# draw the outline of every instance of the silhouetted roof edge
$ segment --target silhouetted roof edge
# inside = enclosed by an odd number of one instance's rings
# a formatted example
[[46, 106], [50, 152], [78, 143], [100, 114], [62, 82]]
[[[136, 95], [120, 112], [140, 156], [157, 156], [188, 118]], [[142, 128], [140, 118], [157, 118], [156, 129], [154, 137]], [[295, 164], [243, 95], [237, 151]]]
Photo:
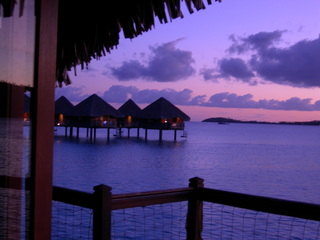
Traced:
[[178, 117], [185, 121], [190, 121], [190, 117], [166, 99], [162, 97], [161, 97], [143, 109], [142, 110], [136, 117], [138, 118], [147, 119], [168, 119]]

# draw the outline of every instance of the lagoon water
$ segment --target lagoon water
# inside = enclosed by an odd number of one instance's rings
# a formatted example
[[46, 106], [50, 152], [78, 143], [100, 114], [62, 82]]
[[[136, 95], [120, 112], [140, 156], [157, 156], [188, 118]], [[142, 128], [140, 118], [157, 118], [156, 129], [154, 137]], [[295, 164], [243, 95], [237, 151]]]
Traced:
[[140, 128], [140, 138], [136, 137], [136, 129], [131, 130], [129, 139], [125, 128], [121, 138], [113, 136], [113, 131], [109, 140], [107, 140], [107, 131], [102, 129], [97, 131], [97, 139], [93, 141], [86, 137], [86, 130], [81, 130], [79, 139], [64, 136], [64, 128], [59, 128], [56, 132], [54, 146], [54, 185], [75, 189], [88, 192], [92, 192], [95, 185], [103, 184], [111, 186], [113, 193], [123, 193], [186, 187], [188, 183], [188, 179], [197, 176], [203, 178], [206, 187], [251, 194], [320, 204], [320, 127], [310, 126], [259, 124], [233, 124], [223, 125], [215, 123], [186, 122], [187, 138], [181, 138], [182, 131], [177, 134], [177, 141], [173, 141], [173, 131], [164, 131], [162, 141], [158, 142], [158, 131], [149, 130], [147, 142], [144, 138], [144, 130]]

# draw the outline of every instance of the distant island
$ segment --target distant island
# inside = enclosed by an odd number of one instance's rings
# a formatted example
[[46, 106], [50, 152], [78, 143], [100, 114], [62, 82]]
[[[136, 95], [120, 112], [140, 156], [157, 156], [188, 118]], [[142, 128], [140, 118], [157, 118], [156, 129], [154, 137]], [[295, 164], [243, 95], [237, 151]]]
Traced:
[[285, 121], [277, 122], [256, 121], [245, 121], [232, 119], [230, 118], [217, 117], [215, 118], [208, 118], [203, 120], [202, 122], [215, 122], [219, 124], [223, 124], [238, 123], [242, 123], [261, 124], [278, 124], [295, 125], [307, 125], [320, 126], [320, 120], [309, 121], [303, 122], [289, 122]]

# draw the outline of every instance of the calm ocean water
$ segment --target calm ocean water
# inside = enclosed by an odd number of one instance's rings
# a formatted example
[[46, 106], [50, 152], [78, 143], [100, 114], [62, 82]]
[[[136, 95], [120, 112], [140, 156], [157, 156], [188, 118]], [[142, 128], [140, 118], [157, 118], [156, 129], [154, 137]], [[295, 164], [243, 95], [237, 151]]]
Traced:
[[320, 127], [310, 126], [239, 124], [220, 125], [215, 123], [187, 122], [186, 127], [188, 138], [181, 138], [182, 132], [178, 132], [177, 142], [173, 141], [173, 131], [164, 131], [162, 143], [158, 141], [158, 131], [148, 131], [148, 142], [144, 138], [144, 130], [140, 128], [140, 138], [136, 137], [136, 129], [131, 130], [129, 139], [125, 128], [122, 138], [112, 136], [115, 132], [111, 130], [111, 136], [108, 142], [106, 130], [97, 130], [97, 141], [91, 141], [86, 136], [85, 130], [80, 131], [80, 139], [65, 137], [63, 128], [57, 129], [54, 146], [54, 185], [90, 192], [95, 185], [104, 184], [111, 186], [113, 193], [133, 192], [185, 187], [188, 185], [188, 179], [197, 176], [203, 178], [207, 187], [238, 192], [320, 204]]

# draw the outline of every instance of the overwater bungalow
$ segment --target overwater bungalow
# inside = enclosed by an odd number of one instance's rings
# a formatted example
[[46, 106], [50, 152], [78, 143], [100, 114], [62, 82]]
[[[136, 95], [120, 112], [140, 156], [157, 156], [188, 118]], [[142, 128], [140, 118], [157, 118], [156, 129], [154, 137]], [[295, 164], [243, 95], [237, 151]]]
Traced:
[[190, 121], [190, 117], [166, 99], [162, 97], [157, 100], [146, 107], [137, 115], [137, 118], [141, 119], [140, 122], [141, 122], [140, 126], [144, 128], [151, 129], [159, 129], [168, 130], [172, 129], [183, 130], [184, 128], [184, 121]]
[[117, 128], [117, 119], [124, 116], [117, 110], [101, 98], [95, 94], [93, 94], [75, 106], [67, 115], [68, 121], [68, 125], [74, 127], [97, 128]]
[[117, 121], [119, 121], [118, 127], [119, 125], [119, 130], [117, 134], [119, 133], [121, 136], [122, 132], [121, 128], [127, 128], [128, 132], [128, 137], [130, 137], [130, 129], [135, 128], [137, 128], [137, 137], [139, 137], [140, 129], [140, 122], [137, 118], [136, 116], [141, 112], [141, 108], [131, 99], [127, 100], [118, 110], [120, 112], [125, 116]]
[[139, 122], [137, 118], [137, 115], [141, 112], [141, 108], [131, 99], [127, 100], [118, 110], [120, 112], [124, 115], [123, 122], [121, 122], [121, 125], [122, 127], [131, 128], [139, 127]]
[[55, 103], [55, 126], [64, 126], [66, 125], [65, 118], [66, 118], [65, 116], [71, 111], [74, 106], [66, 97], [62, 96], [56, 100]]
[[163, 139], [162, 138], [162, 130], [174, 130], [175, 132], [174, 139], [176, 139], [176, 130], [184, 130], [185, 124], [184, 126], [184, 121], [190, 121], [190, 117], [170, 102], [166, 98], [161, 97], [143, 109], [137, 116], [140, 120], [140, 126], [146, 130], [146, 139], [147, 137], [147, 129], [159, 129], [159, 140]]

